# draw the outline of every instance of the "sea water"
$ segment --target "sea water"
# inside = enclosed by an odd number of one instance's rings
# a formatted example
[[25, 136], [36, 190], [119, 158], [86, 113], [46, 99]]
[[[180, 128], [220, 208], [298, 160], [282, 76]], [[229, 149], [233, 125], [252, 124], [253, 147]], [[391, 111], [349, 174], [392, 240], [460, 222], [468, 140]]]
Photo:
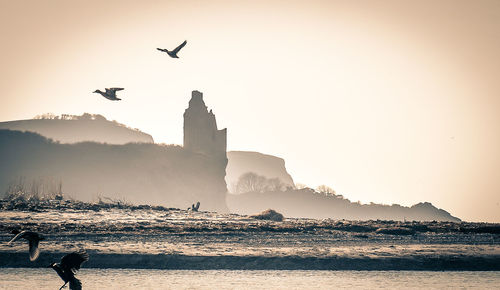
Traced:
[[[500, 289], [500, 271], [482, 272], [473, 272], [451, 271], [442, 272], [422, 271], [312, 271], [280, 270], [276, 271], [262, 270], [251, 271], [247, 270], [240, 271], [226, 270], [163, 270], [141, 269], [84, 269], [80, 270], [77, 276], [83, 283], [83, 289], [229, 289], [365, 289]], [[64, 283], [51, 268], [0, 268], [0, 289], [57, 289]]]

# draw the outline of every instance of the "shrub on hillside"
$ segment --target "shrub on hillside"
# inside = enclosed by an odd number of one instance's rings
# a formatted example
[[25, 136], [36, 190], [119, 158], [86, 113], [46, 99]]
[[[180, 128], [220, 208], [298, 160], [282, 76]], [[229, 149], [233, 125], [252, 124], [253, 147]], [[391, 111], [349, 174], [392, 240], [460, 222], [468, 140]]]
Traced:
[[251, 217], [256, 219], [267, 220], [278, 221], [282, 221], [284, 220], [284, 216], [280, 213], [276, 212], [277, 211], [270, 209], [268, 209], [258, 214], [250, 216]]

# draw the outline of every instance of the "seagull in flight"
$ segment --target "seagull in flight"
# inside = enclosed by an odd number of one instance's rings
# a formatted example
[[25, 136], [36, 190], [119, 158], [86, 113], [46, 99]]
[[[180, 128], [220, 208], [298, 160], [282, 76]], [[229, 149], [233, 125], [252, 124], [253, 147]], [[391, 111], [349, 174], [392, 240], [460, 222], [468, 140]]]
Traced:
[[98, 93], [100, 94], [107, 99], [114, 101], [118, 101], [122, 99], [116, 97], [116, 92], [119, 91], [124, 90], [124, 88], [107, 88], [106, 87], [105, 92], [103, 92], [99, 90], [96, 90], [92, 93]]
[[11, 233], [16, 235], [15, 237], [11, 239], [8, 243], [8, 245], [10, 245], [17, 240], [21, 239], [22, 238], [28, 241], [29, 243], [29, 251], [30, 261], [35, 261], [39, 256], [40, 252], [39, 245], [39, 241], [46, 239], [41, 235], [35, 232], [29, 231], [23, 231], [19, 232], [18, 230], [12, 230], [12, 232]]
[[62, 258], [60, 263], [52, 263], [48, 266], [56, 271], [56, 272], [65, 283], [59, 290], [65, 287], [68, 282], [70, 290], [82, 290], [82, 284], [80, 280], [75, 277], [76, 272], [78, 271], [83, 263], [89, 260], [89, 255], [83, 250], [80, 251], [71, 253], [66, 255]]
[[184, 41], [184, 42], [174, 49], [175, 50], [170, 51], [166, 49], [157, 48], [157, 50], [164, 52], [166, 52], [170, 57], [175, 58], [180, 58], [177, 55], [177, 54], [187, 43], [187, 41]]

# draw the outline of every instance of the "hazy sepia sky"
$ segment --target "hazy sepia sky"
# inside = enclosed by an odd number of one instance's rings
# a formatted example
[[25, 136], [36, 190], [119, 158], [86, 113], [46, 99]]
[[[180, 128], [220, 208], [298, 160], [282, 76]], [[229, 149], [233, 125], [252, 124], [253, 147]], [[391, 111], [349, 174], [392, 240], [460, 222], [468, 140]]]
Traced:
[[[182, 116], [193, 89], [202, 90], [206, 102], [216, 115], [219, 128], [228, 127], [228, 150], [247, 150], [276, 155], [285, 159], [287, 168], [296, 181], [314, 187], [325, 183], [353, 201], [409, 205], [426, 200], [466, 220], [500, 222], [500, 1], [398, 1], [65, 1], [16, 1], [0, 0], [0, 31], [2, 36], [0, 52], [0, 121], [30, 118], [41, 113], [71, 114], [98, 113], [151, 134], [157, 142], [182, 144]], [[111, 102], [92, 92], [97, 88], [121, 86], [126, 90], [119, 93], [123, 101]], [[180, 59], [172, 59], [158, 51], [156, 47], [172, 49], [186, 39], [189, 44], [179, 53]]]

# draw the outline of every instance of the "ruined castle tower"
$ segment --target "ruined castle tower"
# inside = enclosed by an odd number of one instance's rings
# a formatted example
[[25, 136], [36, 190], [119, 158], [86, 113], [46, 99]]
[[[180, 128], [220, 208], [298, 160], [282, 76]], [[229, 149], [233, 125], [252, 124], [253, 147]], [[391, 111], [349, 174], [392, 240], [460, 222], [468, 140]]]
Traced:
[[209, 176], [209, 178], [199, 179], [195, 173], [193, 183], [203, 184], [201, 191], [191, 191], [189, 193], [193, 199], [192, 203], [199, 201], [203, 209], [214, 210], [220, 212], [228, 212], [226, 201], [227, 186], [225, 180], [227, 162], [226, 147], [226, 129], [218, 130], [215, 117], [211, 110], [209, 112], [203, 100], [203, 94], [198, 91], [193, 91], [189, 106], [185, 111], [184, 116], [184, 148], [195, 153], [198, 159], [203, 160], [202, 164], [200, 168], [203, 172], [203, 176]]
[[216, 159], [221, 161], [224, 165], [224, 170], [227, 163], [226, 148], [227, 133], [226, 129], [218, 130], [215, 116], [212, 112], [212, 110], [208, 111], [203, 99], [203, 94], [198, 91], [192, 91], [192, 97], [189, 103], [189, 107], [185, 110], [184, 117], [184, 148], [194, 152], [203, 153]]

